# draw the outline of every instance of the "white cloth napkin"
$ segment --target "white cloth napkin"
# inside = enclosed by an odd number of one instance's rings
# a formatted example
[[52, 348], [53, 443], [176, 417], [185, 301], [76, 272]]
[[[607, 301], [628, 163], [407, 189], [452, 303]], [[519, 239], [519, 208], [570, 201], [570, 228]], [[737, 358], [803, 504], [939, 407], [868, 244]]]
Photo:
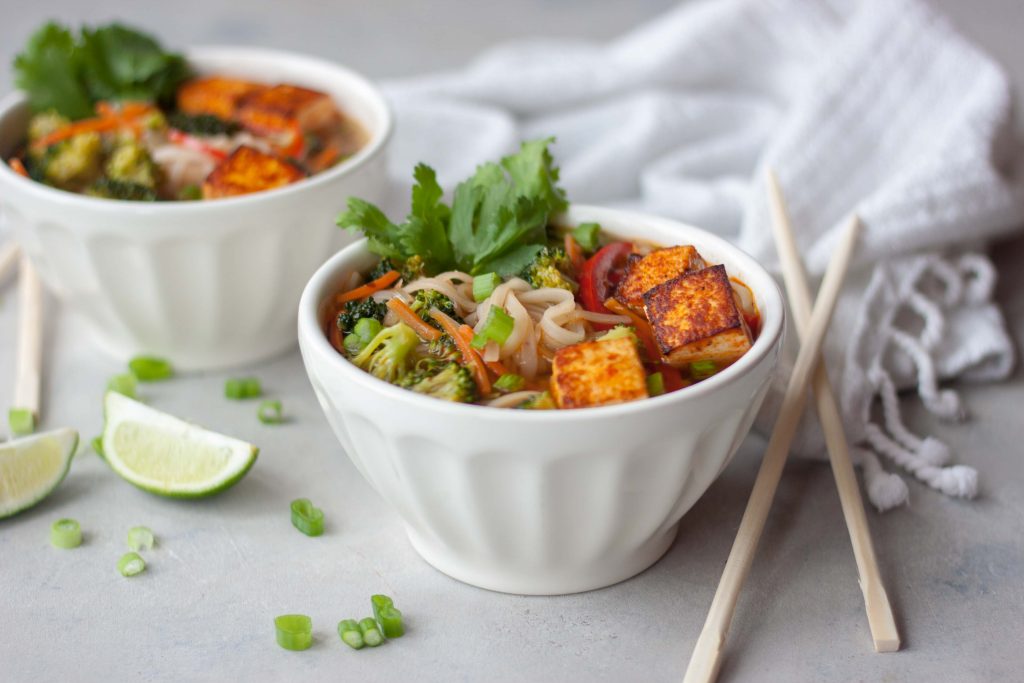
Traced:
[[[870, 499], [882, 510], [907, 500], [906, 484], [883, 470], [875, 453], [885, 455], [928, 484], [955, 496], [972, 497], [977, 489], [976, 472], [966, 465], [947, 466], [952, 455], [942, 442], [913, 435], [901, 424], [896, 390], [916, 387], [926, 407], [945, 419], [961, 419], [965, 413], [955, 392], [937, 386], [944, 379], [996, 380], [1008, 376], [1015, 356], [1001, 314], [992, 302], [993, 266], [979, 249], [989, 239], [1018, 228], [1024, 220], [1024, 158], [1011, 130], [1009, 85], [1001, 69], [919, 0], [721, 0], [686, 4], [606, 45], [549, 39], [495, 47], [463, 70], [385, 84], [400, 121], [389, 162], [396, 189], [390, 210], [402, 216], [414, 163], [431, 163], [449, 190], [479, 163], [513, 150], [520, 140], [554, 135], [564, 183], [571, 200], [634, 208], [674, 217], [725, 235], [767, 265], [777, 267], [763, 187], [763, 168], [777, 169], [808, 270], [817, 279], [825, 267], [842, 218], [855, 209], [867, 226], [825, 349], [831, 374], [838, 388], [849, 438], [867, 448], [859, 452]], [[795, 447], [801, 454], [821, 456], [823, 444], [814, 416], [805, 420]], [[762, 427], [770, 427], [773, 401], [767, 401]]]

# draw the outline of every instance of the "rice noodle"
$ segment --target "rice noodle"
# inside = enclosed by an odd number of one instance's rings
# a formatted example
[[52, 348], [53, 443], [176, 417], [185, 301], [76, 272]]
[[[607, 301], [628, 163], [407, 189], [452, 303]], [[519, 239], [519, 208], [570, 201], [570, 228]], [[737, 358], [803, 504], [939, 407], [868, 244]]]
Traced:
[[585, 320], [590, 323], [609, 324], [613, 325], [624, 324], [632, 324], [632, 320], [628, 316], [622, 315], [593, 312], [580, 308], [575, 313], [577, 319]]
[[486, 402], [485, 405], [502, 408], [512, 408], [543, 393], [539, 391], [520, 391], [507, 394]]

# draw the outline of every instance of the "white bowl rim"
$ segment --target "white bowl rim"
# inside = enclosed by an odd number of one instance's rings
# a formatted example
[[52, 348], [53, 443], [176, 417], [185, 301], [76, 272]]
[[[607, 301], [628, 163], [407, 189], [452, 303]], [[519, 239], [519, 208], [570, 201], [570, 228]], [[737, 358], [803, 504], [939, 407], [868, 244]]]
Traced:
[[[228, 57], [241, 61], [274, 59], [331, 70], [340, 77], [354, 82], [360, 98], [366, 99], [382, 116], [380, 130], [356, 154], [334, 167], [293, 184], [240, 196], [207, 201], [128, 202], [88, 196], [51, 187], [15, 173], [6, 163], [0, 163], [0, 180], [12, 183], [11, 188], [23, 190], [38, 199], [74, 209], [143, 219], [155, 215], [169, 214], [186, 218], [198, 212], [232, 212], [238, 207], [272, 201], [309, 190], [343, 176], [351, 175], [383, 151], [394, 131], [394, 116], [390, 105], [377, 86], [366, 77], [353, 70], [329, 60], [293, 52], [262, 48], [223, 46], [195, 46], [183, 50], [187, 60], [204, 60]], [[0, 121], [28, 102], [24, 92], [16, 90], [0, 99]], [[206, 226], [183, 221], [179, 226], [183, 235], [191, 229], [203, 230]]]
[[640, 212], [600, 207], [595, 205], [573, 204], [562, 217], [567, 218], [577, 212], [586, 214], [586, 219], [601, 222], [600, 216], [639, 220], [649, 225], [660, 224], [666, 227], [683, 228], [700, 236], [695, 246], [708, 245], [717, 251], [728, 254], [726, 261], [741, 262], [745, 270], [758, 272], [769, 286], [758, 291], [748, 282], [760, 310], [764, 309], [761, 302], [771, 301], [778, 315], [768, 320], [762, 319], [762, 328], [752, 348], [734, 363], [719, 373], [685, 389], [655, 397], [625, 403], [569, 410], [518, 410], [451, 402], [417, 394], [374, 377], [354, 365], [331, 346], [320, 325], [319, 314], [322, 298], [313, 299], [315, 292], [321, 289], [336, 276], [346, 263], [365, 250], [367, 241], [363, 238], [341, 249], [317, 270], [306, 285], [299, 303], [298, 328], [300, 347], [305, 355], [305, 344], [311, 344], [310, 351], [326, 357], [345, 376], [361, 388], [382, 394], [391, 400], [407, 403], [412, 408], [477, 420], [508, 420], [528, 422], [554, 420], [574, 422], [582, 420], [600, 420], [629, 415], [675, 403], [681, 408], [684, 404], [700, 400], [720, 388], [739, 380], [751, 371], [781, 342], [786, 312], [780, 292], [773, 277], [750, 255], [724, 239], [687, 223]]

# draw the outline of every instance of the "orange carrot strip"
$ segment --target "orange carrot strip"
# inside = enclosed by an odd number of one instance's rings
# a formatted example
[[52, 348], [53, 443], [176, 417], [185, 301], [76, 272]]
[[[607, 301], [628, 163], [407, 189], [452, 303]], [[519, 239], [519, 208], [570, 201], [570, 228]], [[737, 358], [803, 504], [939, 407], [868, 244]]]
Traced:
[[340, 148], [332, 142], [310, 159], [307, 165], [314, 171], [320, 171], [326, 169], [340, 157]]
[[610, 297], [604, 302], [604, 306], [615, 313], [630, 317], [632, 323], [636, 331], [637, 336], [643, 345], [648, 357], [649, 361], [658, 361], [661, 357], [661, 353], [659, 348], [655, 341], [652, 329], [648, 321], [614, 298]]
[[[480, 354], [482, 360], [486, 367], [499, 377], [504, 374], [508, 374], [508, 370], [500, 360], [492, 361], [488, 361], [483, 358], [482, 354]], [[468, 325], [464, 324], [459, 327], [460, 333], [470, 344], [475, 334], [473, 328]]]
[[375, 280], [347, 292], [336, 295], [335, 299], [335, 303], [340, 305], [352, 301], [359, 300], [388, 287], [399, 279], [400, 273], [394, 269], [386, 273]]
[[564, 239], [564, 247], [568, 257], [574, 269], [574, 273], [577, 277], [586, 260], [582, 249], [571, 233], [566, 233]]
[[396, 296], [388, 301], [386, 305], [399, 319], [411, 328], [423, 339], [427, 341], [435, 341], [441, 338], [442, 334], [439, 330], [422, 320], [411, 307], [400, 298]]
[[334, 307], [327, 319], [327, 330], [329, 342], [341, 355], [346, 355], [341, 331], [337, 323], [338, 316], [342, 309], [339, 307]]
[[29, 178], [30, 176], [21, 159], [14, 157], [9, 160], [9, 165], [14, 172], [24, 177]]
[[114, 129], [121, 125], [121, 119], [114, 117], [107, 118], [94, 118], [82, 120], [62, 127], [48, 134], [41, 137], [32, 144], [32, 148], [42, 149], [61, 141], [79, 134], [90, 132], [102, 132]]
[[463, 364], [470, 367], [475, 376], [476, 381], [482, 394], [486, 395], [491, 392], [491, 385], [486, 368], [480, 356], [470, 344], [471, 340], [462, 334], [457, 323], [452, 318], [433, 307], [430, 312], [431, 317], [439, 323], [447, 334], [454, 340], [462, 356]]

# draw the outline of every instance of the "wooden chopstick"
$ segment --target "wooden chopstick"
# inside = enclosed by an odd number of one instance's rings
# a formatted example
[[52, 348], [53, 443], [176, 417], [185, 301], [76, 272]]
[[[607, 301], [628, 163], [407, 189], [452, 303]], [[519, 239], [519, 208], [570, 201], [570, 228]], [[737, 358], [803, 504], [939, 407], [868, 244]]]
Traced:
[[0, 282], [1, 284], [14, 269], [19, 260], [20, 253], [20, 249], [16, 242], [12, 241], [0, 248]]
[[798, 354], [776, 422], [716, 593], [712, 602], [706, 622], [698, 639], [684, 679], [684, 683], [709, 683], [715, 679], [720, 668], [724, 645], [741, 588], [749, 572], [788, 454], [790, 445], [805, 405], [811, 376], [816, 366], [825, 334], [860, 232], [860, 220], [853, 215], [842, 231], [840, 242], [828, 265], [803, 343]]
[[37, 273], [27, 256], [23, 254], [20, 259], [19, 274], [19, 313], [17, 358], [15, 384], [13, 398], [13, 408], [29, 410], [37, 422], [39, 417], [40, 397], [42, 326], [42, 290], [40, 281]]
[[[900, 639], [889, 600], [880, 574], [862, 499], [851, 459], [841, 416], [824, 362], [819, 362], [812, 383], [817, 408], [845, 520], [852, 544], [874, 647], [877, 652], [893, 652], [900, 648]], [[780, 259], [795, 329], [802, 340], [806, 333], [811, 314], [811, 295], [777, 177], [770, 169], [767, 178], [775, 241]]]

